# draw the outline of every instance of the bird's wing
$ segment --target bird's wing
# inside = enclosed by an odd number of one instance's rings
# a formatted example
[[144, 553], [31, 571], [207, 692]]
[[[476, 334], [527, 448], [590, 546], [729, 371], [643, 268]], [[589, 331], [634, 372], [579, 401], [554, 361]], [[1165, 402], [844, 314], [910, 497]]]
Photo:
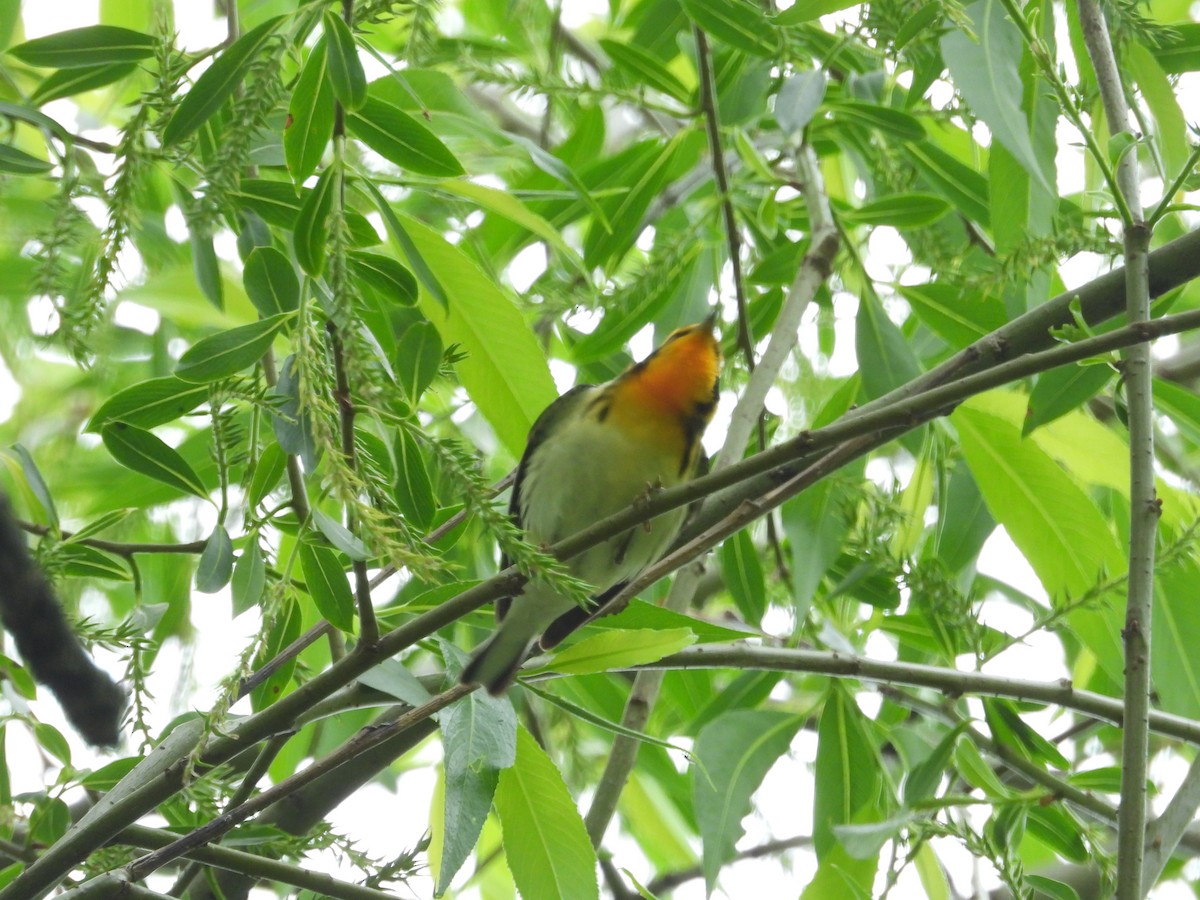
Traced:
[[[508, 512], [515, 525], [523, 529], [521, 510], [521, 491], [529, 462], [543, 441], [585, 401], [587, 393], [596, 386], [589, 384], [581, 384], [572, 388], [555, 400], [538, 416], [530, 430], [524, 452], [518, 466], [511, 494]], [[497, 598], [495, 607], [497, 621], [502, 620], [507, 612], [512, 597]], [[503, 552], [500, 565], [502, 570], [512, 565], [512, 559]]]

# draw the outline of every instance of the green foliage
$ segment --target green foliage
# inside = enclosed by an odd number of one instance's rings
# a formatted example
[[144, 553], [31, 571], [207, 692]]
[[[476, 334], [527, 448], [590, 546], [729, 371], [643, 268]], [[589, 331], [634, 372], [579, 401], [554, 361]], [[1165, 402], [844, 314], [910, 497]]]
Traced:
[[[132, 731], [117, 760], [96, 762], [54, 718], [28, 667], [0, 656], [11, 689], [0, 732], [38, 743], [45, 773], [0, 745], [0, 829], [19, 860], [0, 870], [0, 900], [103, 874], [160, 845], [126, 826], [157, 815], [179, 834], [214, 823], [210, 850], [255, 847], [188, 882], [188, 897], [244, 894], [254, 879], [331, 896], [666, 897], [691, 878], [724, 896], [776, 895], [740, 862], [755, 855], [802, 897], [951, 896], [969, 885], [961, 850], [1017, 896], [1076, 896], [1051, 864], [1079, 862], [1106, 880], [1120, 789], [1121, 730], [1079, 711], [1082, 692], [1121, 698], [1131, 513], [1125, 369], [1114, 351], [1016, 378], [1005, 363], [1121, 328], [1122, 296], [1100, 309], [1086, 283], [1121, 246], [1112, 168], [1136, 157], [1155, 216], [1153, 245], [1192, 240], [1153, 267], [1158, 316], [1198, 310], [1194, 106], [1178, 76], [1200, 70], [1200, 29], [1181, 3], [1109, 4], [1110, 26], [1140, 135], [1109, 138], [1074, 4], [817, 0], [612, 0], [579, 25], [574, 4], [524, 0], [221, 4], [226, 41], [196, 47], [193, 5], [104, 0], [96, 22], [64, 4], [60, 32], [26, 39], [32, 5], [0, 1], [0, 356], [6, 376], [1, 484], [82, 637], [125, 670]], [[704, 444], [716, 457], [733, 408], [762, 370], [767, 411], [739, 409], [753, 436], [728, 454], [758, 468], [694, 513], [680, 544], [713, 551], [703, 576], [687, 565], [541, 657], [507, 697], [455, 692], [466, 651], [485, 639], [499, 558], [587, 594], [510, 523], [506, 478], [559, 383], [609, 380], [672, 330], [717, 309], [723, 352], [721, 411]], [[1157, 353], [1155, 459], [1161, 516], [1150, 665], [1157, 707], [1185, 720], [1200, 719], [1197, 529], [1200, 413], [1194, 336]], [[324, 820], [366, 783], [391, 792], [378, 821], [336, 835]], [[173, 677], [182, 655], [229, 660], [214, 698]], [[991, 391], [932, 402], [927, 390], [1000, 368]], [[810, 834], [788, 831], [763, 785], [787, 784], [787, 811], [813, 823]], [[354, 874], [311, 884], [300, 858], [340, 859]], [[1030, 703], [1016, 677], [1069, 686], [1056, 705]], [[1182, 769], [1195, 750], [1162, 735], [1152, 745], [1167, 770]], [[858, 657], [891, 662], [897, 675], [874, 692]], [[76, 825], [70, 803], [83, 786], [100, 799]], [[981, 699], [960, 676], [972, 668], [997, 677]], [[378, 860], [357, 846], [369, 828], [387, 848]], [[276, 801], [239, 824], [270, 780]]]

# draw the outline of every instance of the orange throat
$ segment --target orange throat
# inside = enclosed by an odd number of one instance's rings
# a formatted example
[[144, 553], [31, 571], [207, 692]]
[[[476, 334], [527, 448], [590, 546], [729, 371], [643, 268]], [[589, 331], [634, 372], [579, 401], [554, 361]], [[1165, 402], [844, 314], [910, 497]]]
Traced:
[[665, 343], [641, 363], [632, 367], [620, 377], [617, 387], [618, 405], [624, 400], [634, 408], [650, 411], [659, 415], [681, 418], [702, 414], [706, 419], [711, 412], [720, 361], [719, 349], [710, 332], [696, 331]]

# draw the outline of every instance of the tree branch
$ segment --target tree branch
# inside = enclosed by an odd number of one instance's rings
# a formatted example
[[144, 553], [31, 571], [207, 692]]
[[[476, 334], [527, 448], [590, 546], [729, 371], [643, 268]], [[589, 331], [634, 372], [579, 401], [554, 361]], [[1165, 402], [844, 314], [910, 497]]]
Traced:
[[[1143, 342], [1126, 350], [1123, 366], [1127, 400], [1130, 453], [1130, 543], [1125, 626], [1123, 630], [1125, 657], [1125, 711], [1122, 741], [1122, 775], [1116, 895], [1121, 900], [1134, 900], [1144, 896], [1142, 872], [1145, 849], [1147, 810], [1146, 784], [1149, 752], [1150, 661], [1156, 527], [1161, 511], [1154, 488], [1153, 400], [1149, 345]], [[1151, 234], [1142, 212], [1136, 140], [1119, 158], [1116, 172], [1118, 192], [1124, 200], [1123, 215], [1127, 317], [1131, 325], [1150, 320], [1148, 253]], [[1097, 0], [1079, 0], [1080, 23], [1087, 52], [1095, 71], [1113, 147], [1119, 137], [1132, 138], [1123, 86], [1106, 24]]]

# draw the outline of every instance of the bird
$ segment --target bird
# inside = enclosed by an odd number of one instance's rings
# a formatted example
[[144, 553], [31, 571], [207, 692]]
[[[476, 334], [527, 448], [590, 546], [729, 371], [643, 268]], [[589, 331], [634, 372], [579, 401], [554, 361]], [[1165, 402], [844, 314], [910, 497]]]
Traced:
[[[721, 356], [713, 314], [702, 322], [674, 330], [652, 353], [605, 384], [576, 386], [549, 405], [533, 423], [514, 481], [508, 512], [529, 543], [547, 547], [651, 495], [655, 490], [673, 487], [694, 477], [704, 455], [700, 440], [717, 407]], [[565, 571], [595, 589], [588, 607], [582, 607], [542, 577], [533, 576], [518, 595], [496, 602], [496, 630], [472, 655], [459, 677], [463, 684], [484, 686], [494, 697], [503, 694], [514, 681], [519, 668], [540, 635], [543, 650], [559, 642], [606, 601], [666, 551], [682, 525], [686, 510], [681, 507], [612, 537], [568, 559]]]

